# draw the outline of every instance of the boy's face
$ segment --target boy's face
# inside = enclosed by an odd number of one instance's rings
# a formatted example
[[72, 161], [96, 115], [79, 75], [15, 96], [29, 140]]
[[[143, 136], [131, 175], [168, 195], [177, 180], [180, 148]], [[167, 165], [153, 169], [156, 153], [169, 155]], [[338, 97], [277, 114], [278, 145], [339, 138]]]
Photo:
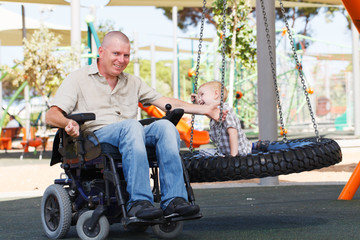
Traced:
[[209, 105], [213, 103], [217, 102], [216, 99], [216, 91], [213, 87], [209, 86], [203, 86], [198, 89], [198, 103], [201, 105]]

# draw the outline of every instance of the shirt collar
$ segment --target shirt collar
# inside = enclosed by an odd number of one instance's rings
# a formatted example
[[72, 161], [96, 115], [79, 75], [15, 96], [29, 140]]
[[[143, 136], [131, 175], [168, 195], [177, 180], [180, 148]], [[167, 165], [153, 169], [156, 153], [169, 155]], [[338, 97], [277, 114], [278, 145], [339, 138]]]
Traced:
[[88, 72], [89, 75], [97, 74], [98, 73], [101, 77], [101, 75], [98, 69], [97, 63], [98, 59], [95, 60], [97, 61], [92, 61], [92, 63], [89, 67]]

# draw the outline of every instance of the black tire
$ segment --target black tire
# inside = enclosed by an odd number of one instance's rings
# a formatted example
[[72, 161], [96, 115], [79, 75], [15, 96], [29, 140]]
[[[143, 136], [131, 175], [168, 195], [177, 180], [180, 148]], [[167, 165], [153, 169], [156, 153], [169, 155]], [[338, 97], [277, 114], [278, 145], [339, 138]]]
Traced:
[[177, 237], [181, 232], [183, 228], [183, 223], [182, 221], [178, 221], [176, 222], [168, 222], [163, 224], [159, 224], [151, 226], [152, 228], [153, 233], [158, 237], [164, 239], [168, 239]]
[[101, 240], [106, 239], [109, 233], [110, 225], [107, 219], [104, 215], [101, 216], [98, 222], [98, 223], [93, 231], [89, 231], [87, 228], [91, 218], [94, 211], [90, 210], [85, 212], [81, 214], [77, 222], [76, 227], [77, 233], [79, 237], [83, 240]]
[[233, 157], [229, 156], [222, 157], [220, 156], [202, 156], [196, 153], [185, 153], [181, 155], [190, 178], [190, 182], [209, 182], [260, 178], [295, 173], [317, 169], [330, 166], [335, 164], [341, 162], [342, 158], [341, 150], [338, 144], [332, 139], [323, 138], [318, 142], [316, 138], [309, 138], [305, 139], [300, 139], [290, 140], [286, 143], [280, 142], [275, 142], [271, 143], [276, 147], [277, 151], [261, 152], [244, 156]]
[[45, 191], [42, 198], [41, 207], [41, 220], [44, 231], [48, 238], [53, 239], [59, 239], [64, 237], [68, 232], [71, 226], [72, 213], [71, 204], [69, 196], [67, 192], [62, 185], [54, 184], [48, 187]]

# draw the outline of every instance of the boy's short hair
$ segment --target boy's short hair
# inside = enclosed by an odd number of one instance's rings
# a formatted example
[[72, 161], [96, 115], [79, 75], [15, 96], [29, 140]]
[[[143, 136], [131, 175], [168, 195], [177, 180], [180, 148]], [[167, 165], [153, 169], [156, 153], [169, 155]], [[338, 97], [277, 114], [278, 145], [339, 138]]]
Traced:
[[[213, 80], [215, 81], [211, 81], [201, 84], [203, 85], [200, 85], [199, 89], [204, 86], [210, 86], [214, 88], [216, 90], [217, 90], [221, 92], [221, 84], [222, 86], [221, 82], [217, 81]], [[228, 91], [226, 87], [224, 85], [224, 99], [222, 100], [226, 101], [228, 96]]]

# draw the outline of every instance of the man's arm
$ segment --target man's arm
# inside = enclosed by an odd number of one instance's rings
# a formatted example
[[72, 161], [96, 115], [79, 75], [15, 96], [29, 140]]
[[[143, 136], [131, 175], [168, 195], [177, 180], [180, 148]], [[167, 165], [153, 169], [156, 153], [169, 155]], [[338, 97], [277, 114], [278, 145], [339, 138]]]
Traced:
[[76, 121], [69, 119], [64, 116], [64, 111], [58, 107], [56, 106], [52, 106], [47, 112], [45, 118], [45, 120], [47, 124], [55, 127], [64, 128], [68, 135], [72, 136], [73, 137], [78, 137], [79, 135], [79, 126]]
[[234, 156], [238, 155], [238, 144], [239, 146], [238, 137], [238, 132], [236, 128], [230, 127], [227, 130], [227, 132], [229, 135], [230, 154], [230, 155]]
[[[170, 104], [172, 105], [172, 109], [178, 108], [182, 108], [187, 113], [194, 114], [205, 115], [215, 120], [219, 120], [219, 113], [220, 111], [217, 104], [209, 105], [200, 105], [189, 103], [186, 102], [178, 99], [166, 97], [162, 97], [150, 103], [152, 104], [164, 111], [165, 111], [165, 105], [169, 103]], [[224, 109], [223, 115], [223, 119], [225, 119], [228, 111]]]

